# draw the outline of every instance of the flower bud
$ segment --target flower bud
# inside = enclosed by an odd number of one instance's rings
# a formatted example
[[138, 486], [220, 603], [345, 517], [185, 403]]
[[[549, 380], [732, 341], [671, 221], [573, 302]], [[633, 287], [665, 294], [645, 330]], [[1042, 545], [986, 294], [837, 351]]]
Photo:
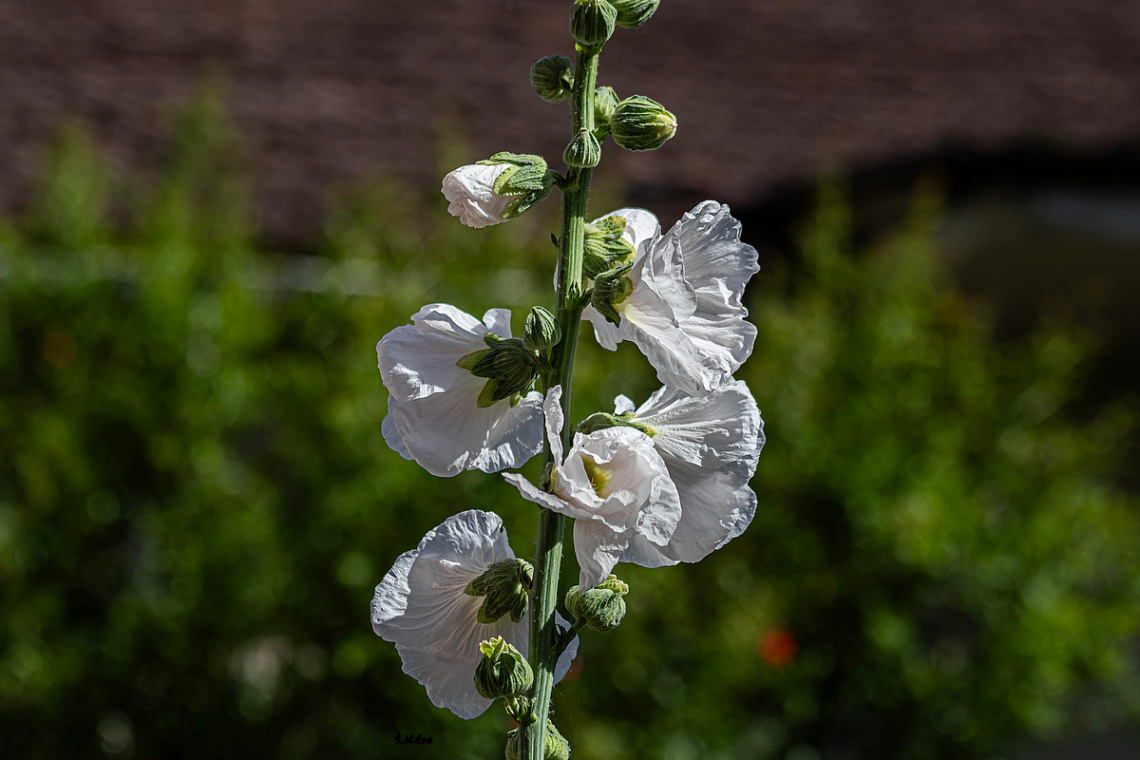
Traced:
[[500, 561], [492, 564], [479, 576], [471, 581], [464, 590], [466, 595], [486, 597], [478, 612], [477, 619], [479, 623], [490, 624], [509, 613], [513, 622], [520, 622], [527, 609], [529, 591], [533, 578], [533, 567], [525, 560], [514, 558]]
[[596, 130], [604, 129], [607, 134], [609, 129], [608, 123], [619, 102], [616, 92], [612, 87], [606, 86], [596, 88], [594, 96], [594, 121]]
[[563, 158], [568, 166], [579, 168], [592, 168], [598, 164], [600, 160], [601, 147], [597, 138], [588, 130], [582, 129], [571, 141], [564, 150]]
[[556, 317], [543, 307], [535, 306], [527, 316], [524, 329], [524, 343], [527, 348], [533, 351], [543, 351], [548, 350], [558, 344], [561, 339], [561, 329]]
[[[548, 718], [544, 738], [544, 760], [569, 760], [570, 750], [567, 740], [562, 736], [553, 723]], [[519, 742], [519, 729], [513, 729], [508, 732], [505, 754], [506, 760], [518, 760], [520, 755]]]
[[631, 29], [641, 26], [652, 16], [657, 9], [660, 0], [610, 0], [617, 11], [616, 23], [624, 28]]
[[544, 100], [551, 103], [558, 103], [568, 98], [572, 91], [574, 83], [574, 66], [570, 59], [562, 56], [550, 55], [538, 60], [532, 65], [530, 74], [532, 90]]
[[631, 262], [602, 273], [595, 278], [591, 296], [591, 304], [606, 320], [616, 326], [620, 323], [620, 311], [615, 307], [625, 301], [633, 291], [632, 281], [627, 276], [633, 266]]
[[583, 272], [590, 279], [594, 279], [615, 266], [632, 262], [636, 250], [622, 235], [628, 222], [623, 216], [613, 215], [587, 224], [584, 231], [584, 249]]
[[580, 594], [578, 585], [571, 587], [566, 594], [565, 603], [568, 610], [578, 619], [584, 620], [591, 629], [599, 631], [608, 631], [620, 624], [626, 612], [626, 604], [623, 597], [628, 593], [628, 585], [611, 574], [601, 584]]
[[479, 644], [482, 657], [475, 671], [474, 680], [476, 688], [483, 697], [490, 699], [513, 696], [526, 692], [533, 685], [533, 670], [527, 661], [516, 648], [501, 637], [496, 637]]
[[448, 212], [460, 218], [463, 224], [477, 228], [493, 225], [518, 216], [545, 198], [552, 190], [552, 177], [544, 160], [538, 156], [502, 152], [496, 154], [489, 159], [461, 167], [449, 173], [443, 180], [442, 191], [449, 202]]
[[643, 96], [634, 96], [624, 100], [619, 103], [609, 121], [610, 131], [615, 141], [623, 148], [636, 151], [657, 149], [675, 134], [677, 127], [676, 117], [657, 102]]
[[576, 0], [571, 10], [571, 34], [579, 44], [588, 47], [602, 46], [612, 35], [616, 25], [617, 11], [608, 0]]

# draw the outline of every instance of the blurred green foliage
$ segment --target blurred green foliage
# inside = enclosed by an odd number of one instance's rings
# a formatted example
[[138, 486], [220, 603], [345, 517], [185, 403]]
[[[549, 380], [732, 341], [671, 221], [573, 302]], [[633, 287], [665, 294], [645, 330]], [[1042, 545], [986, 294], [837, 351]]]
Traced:
[[[40, 198], [23, 221], [0, 226], [0, 752], [4, 758], [491, 758], [501, 756], [507, 720], [498, 709], [468, 723], [434, 707], [367, 623], [372, 589], [393, 561], [448, 515], [472, 507], [499, 511], [521, 556], [533, 551], [535, 513], [502, 479], [474, 473], [438, 480], [388, 450], [378, 432], [387, 401], [375, 368], [374, 343], [425, 303], [444, 300], [475, 314], [496, 306], [514, 307], [517, 333], [527, 306], [550, 303], [552, 204], [509, 225], [472, 232], [445, 215], [442, 200], [381, 184], [335, 206], [319, 256], [276, 255], [254, 249], [239, 153], [221, 112], [207, 98], [180, 120], [162, 179], [148, 191], [128, 193], [110, 177], [81, 130], [67, 130], [48, 161]], [[1089, 341], [1073, 329], [1048, 329], [1017, 345], [995, 345], [986, 322], [942, 281], [931, 249], [937, 208], [921, 197], [910, 225], [872, 251], [851, 252], [845, 204], [826, 189], [794, 272], [761, 273], [749, 296], [760, 339], [744, 372], [766, 416], [768, 440], [754, 484], [761, 504], [749, 532], [701, 564], [654, 570], [619, 566], [632, 588], [626, 622], [613, 633], [584, 635], [579, 667], [556, 692], [555, 719], [579, 758], [989, 758], [1022, 742], [1112, 725], [1137, 715], [1140, 687], [1135, 654], [1140, 533], [1135, 504], [1113, 486], [1132, 416], [1122, 406], [1074, 416]], [[656, 385], [643, 359], [628, 344], [610, 355], [583, 338], [575, 403], [579, 419], [623, 392], [641, 402]], [[397, 735], [432, 737], [432, 746], [399, 743]], [[569, 554], [564, 586], [578, 573]]]

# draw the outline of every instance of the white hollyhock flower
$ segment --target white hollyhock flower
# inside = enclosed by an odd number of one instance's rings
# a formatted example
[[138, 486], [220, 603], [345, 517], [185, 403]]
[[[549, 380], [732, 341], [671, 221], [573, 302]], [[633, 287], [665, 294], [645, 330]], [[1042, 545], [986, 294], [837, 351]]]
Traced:
[[384, 384], [390, 393], [387, 415], [381, 427], [386, 443], [406, 459], [413, 459], [435, 476], [451, 477], [465, 470], [478, 469], [488, 473], [519, 466], [542, 450], [542, 394], [532, 391], [512, 405], [510, 398], [482, 407], [476, 405], [487, 381], [456, 365], [463, 356], [488, 348], [482, 337], [489, 332], [504, 338], [511, 337], [509, 309], [487, 310], [482, 323], [470, 315], [448, 304], [429, 304], [411, 317], [414, 324], [397, 327], [377, 344], [378, 364]]
[[583, 314], [593, 324], [598, 342], [611, 351], [623, 340], [632, 340], [654, 367], [661, 383], [695, 395], [708, 392], [727, 382], [751, 353], [757, 329], [745, 319], [748, 310], [741, 304], [745, 284], [759, 269], [756, 249], [740, 241], [740, 224], [723, 204], [706, 200], [689, 212], [663, 236], [653, 216], [642, 209], [623, 209], [614, 213], [628, 219], [624, 236], [638, 249], [628, 277], [633, 288], [625, 300], [613, 305], [621, 317], [616, 327], [591, 306]]
[[[479, 643], [499, 635], [526, 656], [528, 651], [528, 617], [515, 624], [509, 614], [490, 624], [477, 623], [477, 613], [485, 598], [464, 593], [467, 585], [498, 561], [515, 559], [499, 517], [493, 513], [471, 510], [452, 516], [424, 537], [417, 549], [401, 555], [376, 589], [370, 612], [373, 630], [384, 639], [395, 644], [403, 662], [403, 671], [424, 685], [433, 705], [449, 709], [464, 720], [480, 716], [493, 701], [478, 694], [473, 677], [481, 657]], [[576, 637], [559, 659], [555, 672], [555, 682], [564, 677], [578, 649]], [[557, 622], [567, 628], [567, 622], [559, 616]]]
[[524, 498], [574, 519], [574, 544], [581, 571], [579, 585], [583, 591], [602, 583], [636, 538], [660, 548], [668, 544], [682, 515], [676, 487], [669, 476], [664, 462], [647, 435], [631, 428], [615, 427], [585, 435], [576, 434], [571, 448], [564, 458], [560, 435], [564, 421], [560, 404], [561, 386], [549, 390], [544, 406], [547, 430], [555, 462], [553, 494], [543, 491], [518, 474], [505, 474], [505, 478], [519, 489]]
[[449, 203], [448, 212], [459, 218], [464, 225], [476, 228], [481, 228], [505, 221], [504, 213], [515, 198], [494, 191], [495, 181], [511, 166], [507, 164], [484, 165], [480, 163], [459, 167], [445, 176], [442, 185], [442, 191]]
[[748, 485], [764, 443], [763, 423], [756, 403], [744, 381], [734, 380], [703, 396], [692, 396], [685, 392], [663, 387], [636, 411], [628, 398], [620, 395], [615, 401], [615, 414], [630, 413], [629, 420], [650, 429], [654, 447], [662, 457], [679, 494], [681, 517], [669, 542], [662, 547], [636, 537], [620, 560], [650, 567], [698, 561], [742, 533], [751, 521], [756, 507], [756, 495]]

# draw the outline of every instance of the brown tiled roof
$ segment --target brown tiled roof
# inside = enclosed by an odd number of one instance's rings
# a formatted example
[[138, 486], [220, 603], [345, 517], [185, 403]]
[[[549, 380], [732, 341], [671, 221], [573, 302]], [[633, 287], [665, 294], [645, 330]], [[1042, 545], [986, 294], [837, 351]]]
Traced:
[[[327, 190], [391, 172], [425, 184], [438, 182], [436, 140], [441, 127], [459, 125], [473, 160], [500, 149], [559, 156], [567, 134], [567, 108], [544, 103], [528, 90], [529, 63], [547, 53], [569, 54], [568, 0], [422, 0], [417, 3], [370, 0], [103, 0], [98, 2], [0, 0], [0, 206], [19, 205], [33, 180], [39, 149], [68, 115], [82, 115], [110, 156], [128, 166], [148, 166], [165, 132], [169, 114], [186, 101], [205, 71], [220, 69], [230, 77], [229, 105], [249, 150], [262, 224], [271, 236], [305, 237], [318, 227]], [[634, 155], [610, 146], [605, 159], [639, 184], [700, 191], [734, 203], [753, 200], [832, 165], [858, 167], [955, 146], [994, 150], [1029, 136], [1075, 152], [1136, 141], [1140, 132], [1140, 12], [1134, 0], [719, 0], [664, 0], [656, 16], [639, 31], [619, 30], [602, 59], [601, 80], [624, 94], [643, 93], [661, 101], [680, 117], [679, 135], [660, 152]]]

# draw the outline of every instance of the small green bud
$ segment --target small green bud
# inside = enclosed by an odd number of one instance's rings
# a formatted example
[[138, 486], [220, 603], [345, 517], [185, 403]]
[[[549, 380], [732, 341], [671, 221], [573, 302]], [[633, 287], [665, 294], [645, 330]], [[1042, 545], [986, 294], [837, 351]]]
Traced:
[[633, 265], [628, 263], [602, 273], [595, 278], [591, 296], [591, 303], [594, 307], [606, 320], [617, 326], [620, 322], [620, 312], [616, 307], [627, 299], [633, 290], [633, 283], [627, 276]]
[[624, 28], [633, 29], [643, 25], [657, 10], [660, 0], [610, 0], [617, 11], [616, 23]]
[[520, 622], [526, 611], [529, 597], [528, 593], [533, 579], [533, 567], [523, 559], [516, 558], [500, 561], [492, 564], [479, 576], [470, 582], [464, 590], [466, 595], [486, 597], [478, 612], [477, 621], [489, 625], [509, 613], [513, 622]]
[[533, 670], [527, 661], [516, 648], [501, 637], [495, 637], [478, 645], [482, 656], [475, 672], [474, 681], [478, 691], [484, 698], [493, 699], [517, 695], [529, 690], [533, 683]]
[[657, 102], [644, 96], [632, 96], [619, 103], [609, 121], [610, 130], [614, 139], [621, 147], [636, 151], [657, 149], [676, 134], [677, 124], [676, 117]]
[[524, 343], [527, 348], [533, 351], [546, 351], [558, 344], [561, 339], [561, 329], [556, 317], [543, 307], [535, 306], [531, 310], [526, 319], [524, 331]]
[[588, 279], [594, 279], [611, 268], [632, 262], [636, 250], [622, 235], [628, 222], [623, 216], [613, 215], [586, 225], [584, 232], [584, 255], [583, 270]]
[[[544, 738], [544, 760], [569, 760], [570, 754], [570, 748], [566, 739], [562, 736], [553, 723], [548, 718]], [[519, 729], [513, 729], [508, 732], [505, 754], [506, 760], [518, 760], [520, 755], [519, 742]]]
[[572, 91], [574, 83], [574, 65], [570, 59], [562, 56], [550, 55], [538, 60], [532, 65], [530, 74], [532, 89], [544, 100], [551, 103], [558, 103], [568, 98]]
[[603, 412], [598, 412], [589, 416], [578, 425], [577, 431], [585, 435], [601, 430], [616, 427], [629, 427], [640, 431], [651, 437], [655, 437], [658, 433], [657, 429], [633, 419], [633, 413], [629, 412], [616, 415]]
[[596, 131], [603, 129], [607, 135], [609, 130], [608, 123], [620, 100], [612, 87], [606, 86], [596, 88], [594, 96], [594, 121]]
[[588, 130], [582, 129], [571, 141], [564, 150], [563, 159], [568, 166], [579, 168], [594, 168], [600, 161], [601, 148], [598, 139]]
[[580, 595], [578, 585], [570, 587], [565, 598], [566, 608], [578, 619], [582, 619], [591, 629], [599, 631], [608, 631], [620, 624], [626, 612], [624, 597], [629, 591], [628, 585], [611, 574], [607, 579], [597, 586]]
[[588, 47], [602, 46], [612, 35], [616, 26], [617, 10], [608, 0], [576, 0], [571, 10], [571, 34], [579, 44]]

